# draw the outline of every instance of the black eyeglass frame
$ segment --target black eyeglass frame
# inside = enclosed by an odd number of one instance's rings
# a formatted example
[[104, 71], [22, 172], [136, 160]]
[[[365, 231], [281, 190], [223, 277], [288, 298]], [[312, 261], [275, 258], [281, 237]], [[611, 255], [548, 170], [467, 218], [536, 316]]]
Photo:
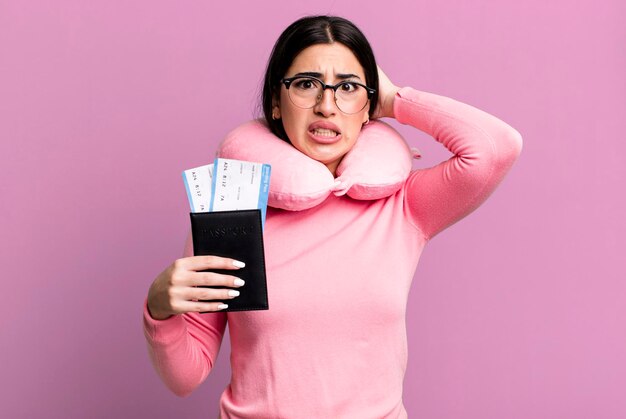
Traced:
[[[293, 81], [297, 79], [310, 79], [315, 80], [321, 84], [322, 88], [322, 93], [327, 89], [333, 89], [333, 96], [335, 103], [337, 102], [336, 93], [338, 88], [345, 84], [354, 84], [358, 85], [362, 87], [366, 90], [367, 94], [367, 100], [361, 109], [357, 111], [352, 113], [348, 113], [344, 111], [337, 105], [338, 109], [342, 112], [346, 114], [354, 114], [364, 109], [367, 104], [371, 99], [376, 90], [365, 85], [361, 83], [353, 81], [342, 81], [334, 85], [324, 83], [323, 81], [315, 77], [309, 76], [305, 76], [301, 75], [288, 78], [284, 78], [280, 80], [280, 83], [285, 85], [285, 86], [288, 91]], [[309, 109], [314, 107], [317, 103], [307, 108], [302, 108], [300, 105], [293, 104], [303, 109]], [[290, 98], [291, 101], [291, 95]]]

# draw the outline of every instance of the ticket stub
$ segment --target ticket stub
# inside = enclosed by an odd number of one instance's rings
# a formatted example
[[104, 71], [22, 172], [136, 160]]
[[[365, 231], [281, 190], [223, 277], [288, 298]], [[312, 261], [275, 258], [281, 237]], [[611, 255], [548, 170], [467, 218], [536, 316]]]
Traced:
[[271, 171], [271, 166], [267, 164], [219, 158], [215, 160], [212, 192], [213, 196], [211, 203], [211, 211], [219, 211], [253, 209], [260, 209], [263, 225], [265, 221]]
[[192, 212], [209, 212], [211, 205], [214, 164], [210, 164], [183, 171], [183, 178], [185, 185], [190, 206]]

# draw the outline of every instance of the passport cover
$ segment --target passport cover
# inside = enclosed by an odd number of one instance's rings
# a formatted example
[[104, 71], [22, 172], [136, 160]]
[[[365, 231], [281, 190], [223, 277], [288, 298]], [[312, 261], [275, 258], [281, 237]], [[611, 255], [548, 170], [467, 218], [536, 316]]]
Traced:
[[268, 310], [268, 302], [261, 213], [260, 209], [244, 210], [190, 213], [192, 236], [194, 255], [212, 255], [231, 258], [244, 262], [246, 266], [238, 270], [209, 269], [208, 271], [240, 277], [246, 284], [236, 289], [240, 290], [240, 296], [222, 301], [228, 304], [228, 308], [221, 311]]

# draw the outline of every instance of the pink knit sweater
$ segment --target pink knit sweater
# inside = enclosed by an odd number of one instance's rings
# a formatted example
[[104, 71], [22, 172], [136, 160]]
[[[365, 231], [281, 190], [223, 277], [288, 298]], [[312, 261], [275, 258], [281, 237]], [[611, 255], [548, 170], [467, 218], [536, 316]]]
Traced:
[[[437, 95], [404, 88], [399, 91], [394, 104], [395, 119], [432, 135], [455, 155], [450, 159], [432, 168], [412, 172], [401, 190], [385, 199], [362, 201], [332, 195], [318, 206], [302, 211], [268, 210], [264, 236], [270, 309], [266, 311], [178, 315], [162, 321], [152, 319], [144, 306], [144, 329], [153, 365], [169, 388], [178, 395], [187, 395], [208, 376], [218, 352], [226, 324], [230, 327], [232, 380], [221, 396], [220, 410], [222, 418], [400, 418], [407, 417], [402, 401], [402, 389], [407, 357], [405, 314], [408, 291], [421, 253], [429, 239], [479, 206], [497, 186], [520, 153], [521, 138], [518, 132], [500, 120], [471, 106]], [[184, 255], [192, 255], [189, 242]]]

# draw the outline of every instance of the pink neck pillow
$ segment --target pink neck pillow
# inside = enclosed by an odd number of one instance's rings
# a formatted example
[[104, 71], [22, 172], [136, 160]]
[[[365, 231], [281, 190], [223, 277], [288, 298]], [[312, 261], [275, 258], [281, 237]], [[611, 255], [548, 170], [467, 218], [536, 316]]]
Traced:
[[332, 193], [338, 196], [346, 194], [353, 199], [364, 200], [374, 200], [390, 196], [401, 188], [412, 167], [412, 157], [419, 157], [418, 152], [412, 152], [398, 132], [384, 122], [372, 121], [363, 127], [357, 141], [351, 150], [343, 158], [336, 171], [338, 177], [334, 178], [326, 166], [302, 153], [288, 143], [275, 136], [261, 120], [253, 120], [240, 126], [228, 134], [220, 146], [217, 153], [218, 157], [270, 164], [272, 168], [268, 203], [271, 207], [295, 211], [311, 208], [322, 202]]

